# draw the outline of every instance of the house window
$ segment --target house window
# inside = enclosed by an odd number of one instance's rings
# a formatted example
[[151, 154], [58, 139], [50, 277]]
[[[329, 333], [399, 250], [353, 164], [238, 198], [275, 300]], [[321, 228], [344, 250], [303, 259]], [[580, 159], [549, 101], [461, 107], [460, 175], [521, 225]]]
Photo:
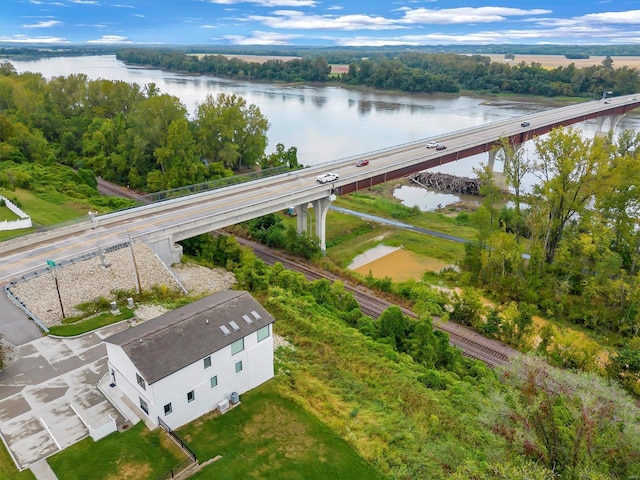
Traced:
[[169, 403], [165, 405], [164, 406], [164, 412], [165, 416], [166, 416], [172, 413], [172, 405], [173, 404]]
[[235, 365], [235, 372], [238, 373], [242, 371], [243, 369], [242, 361], [238, 361]]
[[244, 350], [244, 338], [242, 338], [231, 344], [231, 351], [232, 355], [234, 355]]
[[212, 389], [218, 385], [218, 381], [217, 376], [214, 376], [210, 378], [210, 385]]
[[191, 391], [187, 393], [187, 400], [189, 404], [195, 400], [195, 392], [193, 391]]
[[269, 337], [270, 335], [269, 329], [269, 325], [266, 325], [258, 330], [257, 333], [257, 341], [259, 342]]
[[148, 405], [145, 400], [143, 400], [140, 396], [139, 399], [139, 403], [140, 407], [147, 415], [149, 414]]
[[137, 373], [136, 374], [136, 379], [139, 386], [144, 390], [146, 390], [146, 384], [143, 378]]
[[211, 367], [212, 363], [211, 358], [211, 356], [208, 356], [204, 358], [204, 368], [206, 369], [210, 367]]

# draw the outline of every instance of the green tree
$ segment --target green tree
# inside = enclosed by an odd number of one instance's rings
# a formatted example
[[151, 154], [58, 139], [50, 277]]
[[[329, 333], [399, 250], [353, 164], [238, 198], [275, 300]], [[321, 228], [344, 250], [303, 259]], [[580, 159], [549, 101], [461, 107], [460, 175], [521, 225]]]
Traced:
[[250, 167], [257, 165], [263, 156], [267, 143], [266, 133], [269, 127], [268, 121], [261, 113], [258, 107], [252, 104], [247, 106], [246, 100], [235, 95], [219, 94], [216, 98], [209, 94], [203, 103], [198, 105], [195, 119], [196, 135], [200, 143], [205, 158], [211, 162], [222, 162], [226, 168], [237, 170], [243, 165]]
[[612, 244], [612, 249], [620, 254], [623, 260], [623, 266], [631, 275], [635, 275], [640, 269], [640, 187], [640, 132], [625, 131], [620, 136], [617, 144], [613, 146], [610, 165], [603, 179], [604, 187], [597, 192], [597, 201], [596, 206], [602, 214], [605, 223], [615, 235]]
[[408, 320], [398, 306], [391, 306], [384, 310], [377, 321], [379, 337], [387, 339], [396, 350], [402, 350], [406, 336], [409, 330], [409, 324]]
[[153, 96], [136, 103], [134, 107], [127, 117], [128, 133], [127, 153], [131, 161], [131, 165], [138, 173], [138, 179], [145, 179], [148, 173], [158, 168], [158, 164], [155, 154], [156, 149], [166, 146], [170, 125], [175, 121], [186, 118], [187, 112], [186, 108], [177, 97], [163, 94]]
[[547, 214], [541, 229], [543, 249], [546, 262], [551, 264], [563, 235], [564, 229], [570, 220], [583, 213], [599, 187], [599, 168], [607, 165], [607, 152], [603, 141], [598, 139], [592, 141], [583, 139], [579, 131], [572, 129], [553, 129], [546, 139], [536, 139], [535, 147], [539, 159], [535, 166], [534, 172], [542, 182], [534, 186], [534, 208], [541, 207]]
[[523, 229], [523, 223], [521, 210], [522, 194], [522, 182], [524, 177], [532, 171], [532, 164], [525, 155], [525, 152], [521, 145], [517, 145], [510, 142], [508, 138], [500, 138], [500, 152], [503, 158], [503, 171], [507, 186], [512, 188], [514, 193], [515, 215], [515, 226], [516, 242], [520, 242], [520, 236]]

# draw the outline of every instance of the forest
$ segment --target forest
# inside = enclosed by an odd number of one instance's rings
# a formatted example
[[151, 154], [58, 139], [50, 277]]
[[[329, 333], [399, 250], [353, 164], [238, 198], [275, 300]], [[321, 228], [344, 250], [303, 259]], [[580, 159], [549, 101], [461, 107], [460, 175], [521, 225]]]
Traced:
[[[36, 73], [27, 72], [18, 75], [8, 61], [0, 64], [0, 157], [3, 162], [0, 185], [25, 188], [38, 181], [35, 172], [26, 173], [25, 169], [60, 164], [78, 171], [89, 171], [97, 177], [144, 192], [155, 192], [227, 178], [242, 170], [283, 166], [297, 168], [297, 148], [277, 144], [275, 153], [265, 155], [269, 123], [256, 106], [235, 95], [207, 96], [198, 106], [194, 118], [190, 119], [186, 108], [177, 97], [161, 93], [154, 84], [140, 85], [108, 80], [90, 80], [82, 73], [48, 80]], [[12, 174], [7, 171], [9, 161], [16, 166]]]
[[[600, 98], [603, 91], [611, 91], [615, 95], [635, 93], [640, 90], [640, 80], [637, 69], [627, 67], [615, 68], [612, 59], [608, 56], [601, 65], [579, 68], [574, 65], [547, 69], [536, 63], [527, 64], [523, 62], [515, 65], [493, 62], [488, 57], [477, 54], [467, 55], [452, 53], [395, 52], [391, 57], [380, 50], [370, 56], [353, 59], [351, 53], [332, 53], [329, 59], [323, 56], [307, 57], [285, 61], [274, 59], [263, 62], [251, 62], [222, 55], [193, 55], [180, 52], [148, 49], [122, 49], [117, 52], [117, 58], [130, 64], [151, 66], [167, 70], [194, 74], [198, 73], [237, 79], [288, 82], [337, 82], [349, 85], [361, 85], [381, 89], [428, 93], [441, 92], [454, 93], [464, 90], [482, 93], [505, 93], [535, 95], [551, 97], [562, 96], [592, 98]], [[332, 76], [330, 64], [338, 62], [349, 65], [348, 72]]]

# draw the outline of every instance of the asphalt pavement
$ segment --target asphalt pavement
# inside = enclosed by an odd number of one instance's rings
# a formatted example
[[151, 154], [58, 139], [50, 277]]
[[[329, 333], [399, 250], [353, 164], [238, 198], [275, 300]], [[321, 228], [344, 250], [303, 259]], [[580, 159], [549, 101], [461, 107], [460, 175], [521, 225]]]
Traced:
[[31, 320], [28, 317], [24, 311], [12, 304], [3, 287], [0, 291], [0, 334], [4, 340], [14, 346], [19, 346], [27, 343], [42, 337], [43, 334], [39, 327]]

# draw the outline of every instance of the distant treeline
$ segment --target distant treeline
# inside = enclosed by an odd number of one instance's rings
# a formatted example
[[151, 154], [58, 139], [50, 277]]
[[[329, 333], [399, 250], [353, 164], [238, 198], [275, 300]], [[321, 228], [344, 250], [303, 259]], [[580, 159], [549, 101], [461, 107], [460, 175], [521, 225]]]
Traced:
[[[486, 55], [490, 54], [541, 55], [553, 55], [580, 54], [587, 58], [591, 56], [640, 56], [640, 44], [616, 45], [514, 45], [510, 44], [480, 45], [387, 46], [375, 47], [298, 46], [248, 45], [195, 45], [158, 45], [153, 48], [183, 53], [286, 56], [311, 57], [323, 56], [329, 63], [349, 63], [353, 60], [380, 55], [392, 58], [401, 53], [446, 53]], [[0, 43], [0, 56], [47, 56], [99, 54], [113, 54], [128, 46], [123, 44], [99, 45], [70, 45], [32, 44], [25, 46], [16, 47], [15, 43]]]
[[[394, 52], [391, 58], [383, 48], [376, 54], [367, 57], [353, 58], [353, 51], [332, 52], [326, 56], [304, 57], [287, 61], [272, 59], [265, 62], [252, 62], [220, 55], [192, 55], [173, 50], [141, 49], [122, 49], [116, 53], [118, 59], [131, 64], [152, 66], [166, 70], [186, 73], [212, 75], [234, 79], [285, 82], [322, 82], [335, 81], [351, 85], [362, 85], [381, 89], [411, 92], [448, 92], [455, 93], [464, 90], [480, 92], [597, 98], [601, 96], [603, 91], [612, 91], [614, 95], [634, 93], [640, 90], [640, 79], [637, 69], [627, 67], [615, 68], [612, 59], [608, 56], [600, 65], [581, 68], [572, 65], [551, 69], [543, 68], [541, 64], [524, 62], [514, 65], [491, 61], [488, 56], [447, 53]], [[346, 73], [331, 75], [330, 63], [348, 64], [349, 68]]]

